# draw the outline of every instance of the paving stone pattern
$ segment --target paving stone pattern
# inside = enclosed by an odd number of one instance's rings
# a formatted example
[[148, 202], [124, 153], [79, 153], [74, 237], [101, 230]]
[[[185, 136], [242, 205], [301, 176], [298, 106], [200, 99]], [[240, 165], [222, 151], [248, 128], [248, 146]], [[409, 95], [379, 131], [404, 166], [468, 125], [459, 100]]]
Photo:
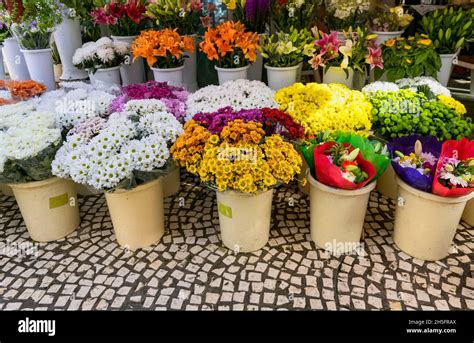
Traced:
[[335, 257], [316, 247], [311, 240], [309, 230], [309, 199], [299, 192], [295, 184], [280, 188], [274, 195], [271, 237], [266, 247], [259, 252], [238, 255], [222, 246], [219, 235], [219, 223], [214, 192], [196, 185], [197, 181], [189, 176], [183, 176], [180, 193], [166, 200], [165, 211], [167, 231], [161, 241], [152, 247], [134, 252], [125, 251], [117, 245], [104, 197], [94, 196], [80, 199], [82, 223], [79, 229], [65, 239], [52, 243], [35, 244], [36, 253], [11, 254], [5, 245], [20, 247], [31, 242], [14, 198], [0, 196], [0, 243], [5, 246], [0, 257], [0, 310], [217, 310], [416, 310], [474, 310], [474, 277], [473, 272], [474, 228], [460, 224], [450, 256], [438, 262], [426, 262], [409, 257], [395, 246], [391, 236], [393, 227], [394, 203], [374, 192], [371, 197], [365, 225], [364, 256], [350, 255]]

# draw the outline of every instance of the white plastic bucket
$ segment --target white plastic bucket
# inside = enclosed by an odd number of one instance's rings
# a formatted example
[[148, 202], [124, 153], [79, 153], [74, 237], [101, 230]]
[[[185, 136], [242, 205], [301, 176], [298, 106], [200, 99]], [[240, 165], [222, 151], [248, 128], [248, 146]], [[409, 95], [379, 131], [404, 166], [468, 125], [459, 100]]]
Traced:
[[180, 168], [176, 167], [169, 173], [163, 177], [163, 194], [164, 198], [172, 196], [178, 193], [180, 188]]
[[398, 187], [396, 179], [396, 175], [394, 169], [390, 163], [385, 172], [378, 178], [377, 183], [377, 191], [386, 197], [390, 199], [397, 200], [397, 193]]
[[217, 70], [219, 83], [221, 85], [227, 81], [234, 80], [244, 79], [248, 79], [248, 71], [250, 67], [250, 65], [248, 65], [243, 67], [237, 68], [220, 68], [216, 66], [215, 69]]
[[388, 32], [378, 31], [372, 31], [372, 33], [377, 35], [376, 39], [375, 37], [375, 42], [377, 45], [381, 45], [387, 41], [388, 40], [394, 39], [400, 37], [403, 33], [405, 31], [401, 30], [403, 31], [392, 31]]
[[474, 199], [468, 201], [464, 210], [462, 218], [463, 221], [472, 226], [474, 226]]
[[300, 65], [288, 67], [271, 67], [265, 64], [265, 67], [267, 70], [268, 86], [273, 90], [277, 91], [281, 89], [293, 85], [297, 80], [298, 72]]
[[330, 67], [328, 70], [323, 72], [323, 82], [327, 84], [332, 83], [337, 83], [342, 84], [346, 86], [351, 89], [353, 88], [354, 72], [351, 68], [347, 69], [348, 74], [347, 78], [345, 72], [343, 68], [337, 67]]
[[155, 81], [160, 82], [167, 82], [169, 86], [170, 85], [173, 86], [177, 86], [179, 87], [183, 85], [183, 78], [184, 64], [183, 66], [175, 68], [169, 68], [165, 69], [159, 68], [151, 68], [153, 72]]
[[[123, 85], [137, 84], [145, 82], [145, 76], [144, 61], [141, 57], [132, 62], [132, 58], [130, 58], [130, 64], [126, 64], [120, 67], [120, 72]], [[122, 42], [127, 44], [130, 46], [137, 36], [110, 36], [116, 42]]]
[[56, 89], [56, 85], [55, 80], [53, 63], [52, 54], [52, 49], [25, 50], [23, 48], [21, 51], [24, 55], [27, 66], [32, 80], [36, 81], [45, 85], [48, 91]]
[[24, 55], [21, 51], [17, 38], [10, 37], [4, 41], [2, 50], [5, 63], [7, 67], [10, 78], [15, 81], [22, 81], [31, 79], [25, 59]]
[[89, 77], [92, 84], [95, 82], [103, 82], [104, 84], [115, 85], [121, 86], [120, 66], [116, 67], [108, 68], [104, 69], [100, 69], [96, 70], [96, 72], [92, 74], [90, 71], [89, 76]]
[[448, 83], [452, 72], [453, 66], [453, 61], [457, 58], [457, 54], [440, 54], [441, 62], [441, 69], [438, 71], [437, 76], [438, 81], [444, 86], [447, 86]]

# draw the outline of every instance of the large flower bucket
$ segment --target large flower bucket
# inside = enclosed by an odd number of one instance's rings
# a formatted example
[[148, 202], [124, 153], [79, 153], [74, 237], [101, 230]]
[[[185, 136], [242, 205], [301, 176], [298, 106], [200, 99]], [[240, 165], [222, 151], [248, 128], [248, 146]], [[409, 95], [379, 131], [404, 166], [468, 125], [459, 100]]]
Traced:
[[55, 80], [53, 63], [52, 54], [52, 49], [25, 50], [23, 48], [21, 51], [24, 55], [27, 66], [32, 80], [36, 81], [45, 85], [48, 91], [56, 89], [56, 85]]
[[3, 53], [3, 45], [0, 44], [0, 79], [3, 80], [6, 78], [5, 71], [5, 67]]
[[[144, 83], [146, 76], [145, 77], [144, 61], [141, 57], [132, 62], [132, 57], [130, 57], [129, 64], [122, 65], [120, 69], [122, 84], [125, 85]], [[127, 44], [130, 46], [137, 36], [111, 36], [112, 40], [116, 42], [122, 42]]]
[[453, 67], [453, 63], [457, 57], [457, 54], [440, 54], [441, 62], [441, 69], [438, 71], [437, 76], [438, 81], [444, 86], [447, 86], [448, 83], [452, 72]]
[[403, 33], [405, 31], [401, 30], [403, 31], [391, 31], [387, 32], [379, 31], [372, 31], [372, 33], [377, 35], [376, 39], [375, 37], [375, 42], [377, 45], [381, 45], [385, 43], [388, 40], [394, 39], [400, 37]]
[[18, 40], [16, 38], [10, 37], [4, 41], [2, 50], [4, 59], [8, 70], [9, 75], [11, 80], [18, 81], [29, 80], [31, 79], [25, 59], [24, 55], [21, 51]]
[[54, 177], [47, 180], [18, 184], [10, 184], [31, 238], [35, 241], [42, 242], [51, 242], [63, 238], [74, 231], [80, 225], [79, 210], [74, 182], [67, 180]]
[[377, 191], [386, 197], [393, 200], [397, 199], [397, 193], [398, 187], [396, 179], [396, 175], [394, 170], [391, 164], [390, 164], [384, 173], [378, 178], [377, 183]]
[[471, 226], [474, 226], [474, 198], [473, 200], [469, 200], [467, 203], [463, 213], [462, 220]]
[[95, 73], [90, 72], [89, 75], [90, 80], [92, 84], [96, 82], [101, 82], [105, 84], [113, 85], [117, 85], [119, 86], [121, 85], [121, 81], [120, 68], [119, 66], [115, 67], [102, 69], [98, 69]]
[[347, 69], [348, 75], [347, 77], [346, 74], [343, 68], [337, 67], [330, 67], [327, 71], [323, 71], [323, 82], [327, 84], [332, 83], [337, 83], [342, 84], [346, 86], [351, 89], [353, 88], [354, 72], [352, 69]]
[[163, 188], [162, 179], [160, 179], [141, 185], [131, 190], [125, 190], [121, 189], [110, 193], [105, 194], [117, 241], [121, 246], [133, 251], [134, 250], [147, 247], [152, 245], [160, 240], [164, 233], [164, 215]]
[[259, 250], [267, 244], [269, 237], [270, 230], [273, 190], [269, 190], [255, 194], [249, 194], [233, 191], [216, 192], [221, 234], [222, 240], [225, 246], [237, 253], [245, 253]]
[[194, 34], [190, 36], [195, 40], [195, 49], [194, 53], [190, 53], [186, 52], [185, 55], [186, 56], [184, 64], [183, 81], [183, 86], [190, 92], [194, 92], [198, 90], [197, 75], [197, 53], [199, 46], [197, 40], [197, 36], [198, 35]]
[[72, 62], [73, 55], [77, 49], [81, 48], [82, 44], [80, 22], [79, 18], [69, 19], [71, 18], [63, 18], [62, 22], [56, 28], [53, 35], [60, 57], [62, 66], [62, 73], [59, 79], [63, 81], [83, 80], [88, 78], [87, 72], [76, 68]]
[[248, 71], [248, 79], [252, 81], [261, 81], [262, 79], [263, 65], [263, 58], [260, 52], [258, 50], [256, 54], [257, 56], [256, 61], [251, 64]]
[[234, 80], [244, 79], [248, 79], [248, 71], [250, 67], [250, 65], [248, 65], [243, 67], [237, 68], [221, 68], [216, 66], [215, 69], [216, 69], [218, 74], [219, 84], [221, 85], [227, 81]]
[[297, 80], [298, 74], [298, 70], [300, 66], [299, 64], [291, 67], [271, 67], [265, 64], [265, 67], [267, 70], [268, 86], [273, 90], [277, 91], [281, 89], [293, 85]]
[[350, 253], [359, 248], [359, 245], [362, 234], [370, 193], [376, 187], [375, 181], [360, 189], [354, 190], [348, 190], [338, 189], [324, 185], [313, 178], [308, 170], [307, 178], [310, 184], [311, 237], [318, 247], [322, 248], [335, 254], [341, 254]]
[[151, 68], [153, 72], [155, 81], [162, 82], [166, 82], [170, 85], [180, 87], [183, 85], [184, 76], [183, 78], [184, 65], [176, 68]]
[[441, 197], [436, 195], [418, 190], [408, 185], [397, 177], [398, 189], [398, 195], [393, 236], [394, 241], [399, 248], [409, 255], [424, 260], [433, 261], [441, 259], [447, 256], [467, 201], [472, 198], [474, 194], [456, 198]]
[[0, 194], [2, 194], [6, 196], [12, 196], [14, 195], [12, 190], [11, 187], [6, 184], [0, 184]]
[[164, 198], [172, 196], [178, 193], [180, 188], [180, 168], [176, 167], [175, 166], [168, 174], [163, 177], [163, 194]]

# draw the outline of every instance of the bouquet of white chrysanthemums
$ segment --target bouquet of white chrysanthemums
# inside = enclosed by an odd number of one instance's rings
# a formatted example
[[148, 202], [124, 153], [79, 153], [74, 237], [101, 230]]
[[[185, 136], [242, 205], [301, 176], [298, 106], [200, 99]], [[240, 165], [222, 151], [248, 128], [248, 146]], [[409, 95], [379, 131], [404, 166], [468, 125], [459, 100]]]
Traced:
[[61, 131], [55, 127], [55, 117], [53, 112], [35, 111], [34, 106], [30, 101], [11, 105], [7, 105], [0, 107], [0, 183], [22, 183], [34, 181], [41, 181], [51, 177], [51, 164], [57, 151], [61, 145], [62, 141]]
[[123, 42], [115, 42], [107, 37], [102, 37], [98, 41], [85, 43], [82, 47], [76, 50], [73, 56], [73, 63], [77, 68], [89, 71], [94, 74], [97, 69], [105, 69], [119, 66], [123, 64], [130, 64], [130, 49], [128, 44]]
[[58, 152], [53, 163], [53, 174], [65, 178], [70, 178], [76, 182], [100, 191], [111, 191], [117, 188], [123, 188], [130, 189], [140, 184], [159, 177], [165, 173], [171, 165], [169, 148], [182, 132], [182, 126], [171, 113], [167, 112], [165, 104], [159, 100], [149, 99], [147, 100], [134, 100], [127, 103], [123, 112], [111, 114], [108, 120], [98, 117], [87, 119], [76, 126], [69, 132], [65, 143]]

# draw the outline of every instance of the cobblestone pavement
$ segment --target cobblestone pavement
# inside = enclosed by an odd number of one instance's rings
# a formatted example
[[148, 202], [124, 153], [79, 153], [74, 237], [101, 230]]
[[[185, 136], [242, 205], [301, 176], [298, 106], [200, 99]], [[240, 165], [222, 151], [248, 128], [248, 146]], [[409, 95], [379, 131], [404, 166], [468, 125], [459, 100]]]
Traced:
[[[201, 310], [208, 309], [233, 310], [316, 309], [341, 310], [366, 309], [401, 310], [408, 309], [439, 310], [474, 309], [474, 277], [473, 272], [474, 228], [460, 224], [451, 256], [439, 262], [425, 262], [409, 257], [395, 246], [391, 237], [394, 206], [390, 201], [376, 193], [372, 194], [366, 221], [365, 256], [329, 256], [324, 250], [316, 248], [309, 235], [309, 200], [293, 186], [280, 188], [274, 195], [271, 237], [266, 247], [257, 253], [235, 255], [220, 243], [218, 218], [214, 192], [193, 185], [196, 181], [189, 177], [183, 177], [180, 194], [166, 200], [165, 209], [167, 231], [161, 241], [153, 247], [133, 253], [125, 251], [117, 245], [104, 198], [99, 196], [80, 198], [82, 223], [79, 229], [65, 239], [53, 243], [36, 244], [37, 255], [11, 256], [4, 250], [0, 257], [0, 310], [32, 309], [37, 310], [123, 310], [134, 309], [157, 310], [172, 309]], [[31, 242], [14, 199], [0, 195], [0, 244], [11, 246]]]

